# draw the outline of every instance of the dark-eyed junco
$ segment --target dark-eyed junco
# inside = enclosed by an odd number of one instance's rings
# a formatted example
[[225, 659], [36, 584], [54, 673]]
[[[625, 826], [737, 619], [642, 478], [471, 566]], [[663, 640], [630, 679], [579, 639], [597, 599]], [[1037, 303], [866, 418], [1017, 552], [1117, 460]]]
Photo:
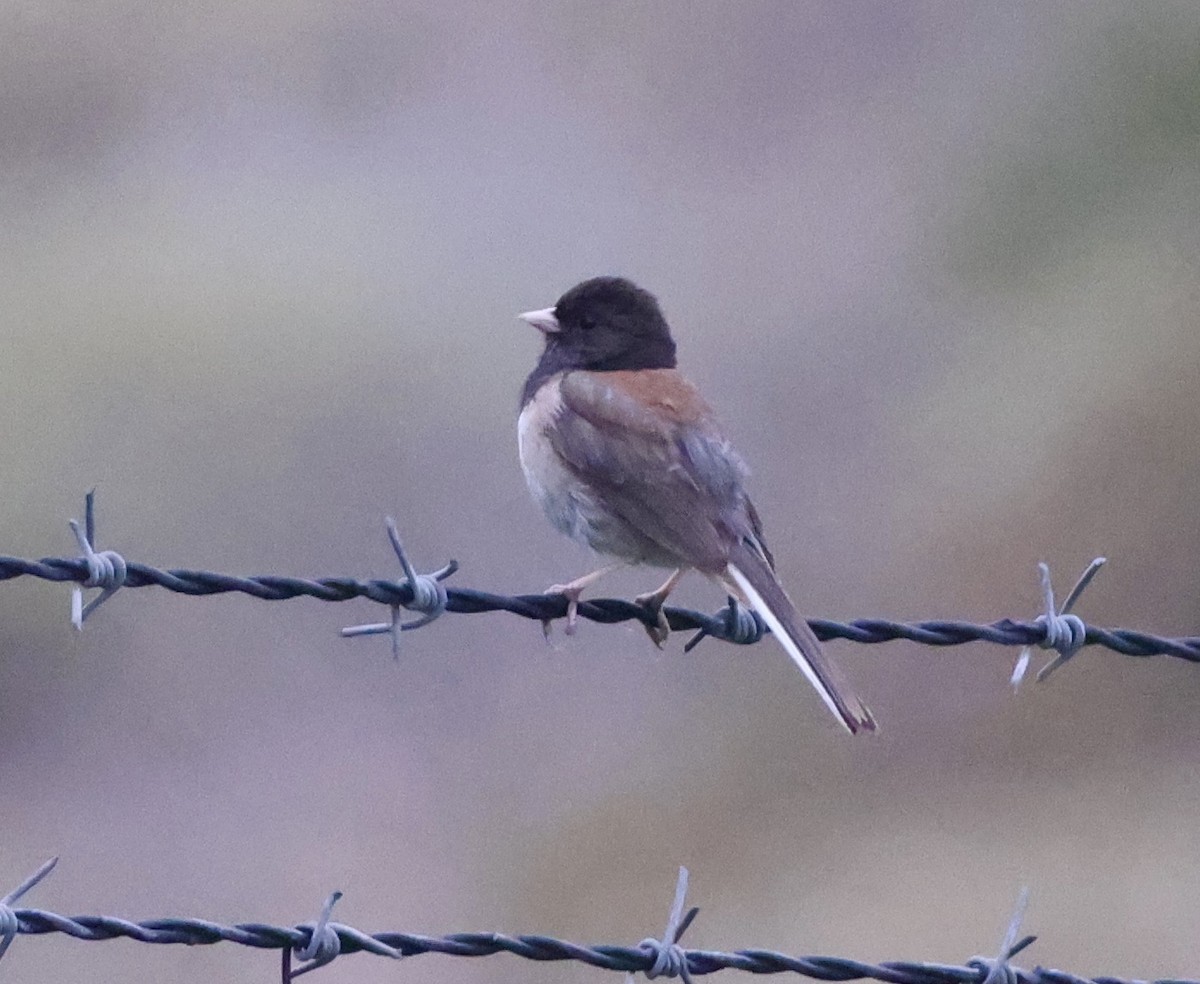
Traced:
[[700, 570], [757, 612], [848, 731], [875, 730], [874, 718], [826, 658], [819, 643], [782, 588], [755, 509], [742, 486], [747, 470], [696, 388], [676, 370], [675, 343], [655, 297], [624, 278], [602, 277], [582, 282], [563, 295], [553, 307], [519, 315], [545, 335], [545, 350], [524, 385], [518, 427], [520, 458], [530, 491], [557, 529], [618, 562], [550, 590], [568, 596], [570, 627], [581, 592], [601, 575], [625, 564], [646, 564], [674, 570], [661, 588], [637, 600], [659, 613], [661, 632], [651, 634], [660, 644], [667, 634], [661, 606], [686, 569]]

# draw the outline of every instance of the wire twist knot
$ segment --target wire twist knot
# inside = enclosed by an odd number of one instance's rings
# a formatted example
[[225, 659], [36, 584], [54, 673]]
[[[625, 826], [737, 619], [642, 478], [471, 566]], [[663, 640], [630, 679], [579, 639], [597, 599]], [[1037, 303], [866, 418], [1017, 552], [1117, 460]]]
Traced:
[[711, 618], [711, 624], [699, 630], [684, 646], [684, 652], [691, 652], [707, 635], [737, 645], [750, 645], [759, 642], [768, 630], [766, 624], [758, 614], [751, 609], [740, 605], [735, 597], [729, 596], [725, 607]]
[[445, 586], [435, 579], [433, 575], [416, 574], [407, 582], [412, 586], [413, 600], [404, 606], [408, 610], [416, 611], [435, 618], [444, 613], [447, 603], [447, 594]]
[[1086, 626], [1079, 616], [1072, 614], [1043, 614], [1034, 619], [1035, 624], [1045, 625], [1046, 629], [1045, 639], [1039, 643], [1040, 648], [1057, 651], [1064, 661], [1073, 657], [1084, 642], [1086, 634]]
[[1012, 967], [1004, 960], [976, 956], [967, 961], [965, 966], [978, 972], [977, 984], [1019, 984], [1019, 977]]
[[759, 642], [767, 630], [766, 624], [756, 612], [739, 604], [735, 598], [730, 596], [726, 607], [722, 610], [723, 626], [722, 639], [738, 645], [747, 645]]
[[677, 943], [665, 945], [665, 941], [648, 938], [638, 943], [638, 949], [646, 952], [654, 957], [654, 964], [643, 973], [649, 980], [662, 976], [672, 978], [681, 977], [690, 984], [690, 976], [688, 971], [686, 953], [683, 947]]

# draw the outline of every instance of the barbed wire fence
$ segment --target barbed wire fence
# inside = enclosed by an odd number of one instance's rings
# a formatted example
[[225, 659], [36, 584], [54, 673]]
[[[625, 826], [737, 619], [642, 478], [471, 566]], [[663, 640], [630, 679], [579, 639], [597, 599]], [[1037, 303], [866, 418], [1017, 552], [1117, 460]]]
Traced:
[[[54, 857], [0, 900], [0, 959], [18, 935], [62, 934], [89, 941], [125, 938], [147, 943], [196, 945], [226, 942], [259, 949], [280, 949], [283, 984], [344, 954], [366, 953], [400, 959], [426, 953], [475, 957], [506, 953], [534, 961], [574, 961], [607, 970], [684, 979], [731, 969], [757, 974], [791, 973], [819, 981], [872, 980], [897, 984], [1146, 984], [1115, 977], [1088, 978], [1053, 969], [1013, 967], [1009, 960], [1036, 940], [1032, 935], [1017, 939], [1027, 897], [1022, 894], [997, 957], [974, 957], [960, 965], [905, 961], [874, 964], [839, 957], [790, 955], [762, 949], [723, 951], [685, 949], [678, 943], [699, 909], [684, 910], [688, 873], [681, 867], [674, 904], [664, 937], [643, 939], [637, 946], [584, 945], [540, 935], [461, 933], [434, 936], [397, 932], [369, 933], [331, 920], [340, 892], [328, 896], [317, 921], [288, 927], [257, 923], [227, 925], [193, 918], [162, 918], [136, 922], [112, 916], [67, 916], [36, 908], [15, 908], [15, 904], [42, 881], [58, 863]], [[408, 558], [393, 520], [387, 520], [387, 533], [404, 575], [401, 579], [303, 578], [272, 575], [248, 577], [184, 569], [161, 569], [127, 560], [115, 550], [96, 551], [94, 493], [86, 495], [85, 522], [69, 521], [82, 553], [77, 557], [30, 560], [0, 555], [0, 581], [26, 576], [73, 584], [70, 615], [76, 628], [121, 589], [156, 585], [184, 595], [199, 596], [237, 592], [270, 602], [308, 596], [326, 602], [365, 598], [387, 606], [389, 621], [343, 628], [343, 637], [388, 634], [398, 657], [401, 633], [424, 626], [447, 613], [507, 612], [548, 625], [568, 615], [568, 600], [559, 594], [504, 595], [444, 585], [459, 567], [454, 560], [430, 574], [418, 574]], [[1085, 571], [1061, 606], [1056, 605], [1047, 565], [1040, 564], [1043, 612], [1033, 619], [977, 623], [955, 619], [907, 623], [882, 619], [808, 620], [820, 640], [842, 639], [867, 644], [901, 640], [942, 647], [981, 641], [1022, 648], [1013, 671], [1014, 686], [1023, 680], [1034, 646], [1056, 653], [1036, 676], [1041, 681], [1087, 646], [1098, 646], [1131, 657], [1166, 656], [1200, 663], [1200, 637], [1169, 638], [1135, 630], [1089, 626], [1070, 611], [1105, 560], [1098, 557]], [[707, 637], [739, 645], [756, 644], [770, 631], [758, 616], [732, 600], [715, 615], [672, 606], [662, 610], [672, 630], [694, 630], [685, 652]], [[656, 626], [658, 615], [633, 602], [616, 599], [580, 601], [577, 615], [603, 625], [634, 620]], [[85, 604], [82, 591], [91, 587], [101, 592]], [[1175, 978], [1148, 984], [1200, 984]], [[415, 620], [401, 621], [401, 610], [417, 613]]]

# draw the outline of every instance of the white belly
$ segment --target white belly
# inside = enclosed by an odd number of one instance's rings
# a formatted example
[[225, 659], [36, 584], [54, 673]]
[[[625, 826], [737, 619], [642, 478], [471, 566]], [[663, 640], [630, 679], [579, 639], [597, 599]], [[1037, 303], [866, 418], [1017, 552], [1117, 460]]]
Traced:
[[552, 446], [546, 433], [562, 408], [556, 380], [543, 386], [518, 417], [518, 440], [520, 459], [527, 484], [532, 495], [555, 527], [579, 542], [590, 545], [588, 516], [596, 508]]

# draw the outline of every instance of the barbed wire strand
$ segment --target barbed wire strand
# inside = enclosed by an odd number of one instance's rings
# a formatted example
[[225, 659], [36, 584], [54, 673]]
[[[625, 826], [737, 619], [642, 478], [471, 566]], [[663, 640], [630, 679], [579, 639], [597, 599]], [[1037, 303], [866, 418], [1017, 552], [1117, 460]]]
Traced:
[[[633, 947], [607, 944], [587, 946], [542, 935], [510, 935], [499, 933], [457, 933], [435, 936], [396, 932], [369, 933], [328, 919], [338, 892], [326, 902], [321, 921], [289, 927], [245, 922], [230, 926], [201, 919], [166, 918], [134, 922], [110, 916], [66, 916], [40, 909], [12, 909], [17, 934], [30, 935], [64, 934], [86, 942], [122, 938], [157, 944], [209, 945], [225, 942], [258, 949], [279, 949], [288, 954], [314, 953], [313, 961], [291, 975], [328, 964], [334, 957], [363, 952], [397, 959], [435, 952], [451, 956], [478, 957], [504, 953], [539, 962], [572, 961], [616, 972], [684, 976], [705, 975], [731, 969], [757, 974], [789, 973], [815, 980], [834, 982], [872, 980], [892, 984], [985, 984], [1003, 979], [1004, 984], [1200, 984], [1186, 979], [1137, 980], [1108, 976], [1086, 977], [1038, 966], [1028, 969], [1011, 966], [1010, 959], [1036, 940], [1030, 935], [1014, 943], [1024, 909], [1024, 892], [997, 958], [976, 957], [961, 965], [915, 961], [867, 962], [834, 956], [795, 956], [764, 949], [716, 950], [683, 949], [677, 942], [698, 909], [677, 920], [682, 901], [674, 908], [663, 940], [649, 939]], [[686, 871], [681, 871], [682, 890], [686, 892]]]
[[[312, 579], [273, 575], [245, 577], [200, 570], [162, 569], [125, 559], [114, 551], [94, 552], [93, 495], [88, 493], [86, 533], [81, 536], [82, 557], [31, 560], [0, 555], [0, 582], [24, 576], [101, 588], [101, 595], [79, 611], [78, 625], [118, 590], [155, 585], [191, 597], [237, 592], [266, 602], [305, 597], [331, 602], [365, 598], [393, 609], [392, 622], [344, 629], [347, 636], [391, 632], [395, 654], [399, 631], [426, 625], [442, 613], [471, 614], [502, 611], [544, 623], [567, 617], [567, 599], [559, 594], [504, 595], [467, 588], [447, 587], [441, 583], [459, 568], [454, 560], [430, 575], [416, 574], [395, 534], [392, 545], [406, 573], [400, 580], [329, 577]], [[845, 622], [812, 618], [808, 622], [819, 639], [874, 644], [903, 640], [937, 648], [981, 641], [1004, 646], [1038, 646], [1055, 650], [1059, 657], [1038, 675], [1042, 677], [1084, 646], [1100, 646], [1123, 655], [1140, 658], [1162, 655], [1200, 663], [1200, 637], [1169, 638], [1137, 630], [1089, 626], [1076, 616], [1053, 610], [1052, 591], [1047, 610], [1031, 620], [1002, 619], [988, 623], [939, 619], [907, 623], [873, 617]], [[742, 645], [757, 644], [769, 631], [761, 618], [731, 601], [714, 615], [670, 606], [663, 610], [672, 630], [698, 632], [684, 649], [690, 650], [703, 636]], [[634, 620], [648, 626], [657, 625], [655, 615], [635, 602], [608, 598], [580, 601], [578, 616], [603, 625]], [[1103, 561], [1098, 557], [1067, 600], [1072, 603]], [[399, 623], [398, 609], [417, 611], [422, 617], [410, 623]], [[389, 538], [394, 535], [394, 524], [389, 519]], [[1042, 583], [1048, 586], [1048, 567]]]

